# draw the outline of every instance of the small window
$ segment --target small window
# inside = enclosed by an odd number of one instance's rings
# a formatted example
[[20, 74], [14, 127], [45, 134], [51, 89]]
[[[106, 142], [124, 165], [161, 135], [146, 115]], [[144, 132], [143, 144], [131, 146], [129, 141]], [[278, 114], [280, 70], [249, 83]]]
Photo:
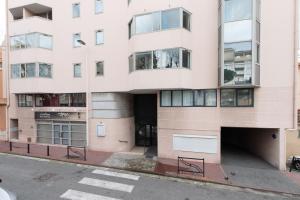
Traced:
[[143, 53], [137, 53], [135, 57], [136, 61], [135, 60], [136, 66], [136, 70], [138, 70], [151, 69], [152, 67], [152, 52], [145, 52]]
[[235, 107], [236, 105], [236, 90], [234, 89], [225, 89], [221, 90], [221, 106], [224, 107]]
[[193, 106], [194, 102], [193, 101], [193, 91], [185, 90], [187, 91], [183, 91], [183, 106]]
[[30, 64], [26, 64], [26, 77], [31, 78], [31, 77], [35, 77], [36, 75], [36, 64], [34, 63], [28, 63]]
[[80, 16], [80, 3], [77, 3], [73, 4], [72, 9], [73, 7], [73, 18], [81, 17]]
[[18, 95], [18, 106], [21, 107], [32, 107], [33, 105], [33, 96], [31, 95]]
[[39, 66], [39, 77], [51, 78], [52, 76], [52, 66], [49, 64], [44, 63], [40, 63]]
[[95, 13], [97, 14], [102, 13], [104, 9], [103, 8], [103, 0], [95, 0]]
[[170, 107], [171, 105], [172, 99], [171, 101], [172, 97], [171, 91], [162, 91], [161, 94], [161, 106], [164, 107]]
[[96, 76], [103, 76], [104, 74], [104, 62], [97, 62], [96, 65]]
[[251, 89], [238, 89], [237, 92], [237, 106], [244, 107], [254, 106], [253, 105], [253, 90]]
[[213, 107], [217, 106], [217, 94], [216, 90], [205, 90], [205, 106], [208, 107]]
[[177, 107], [183, 106], [182, 105], [182, 91], [172, 91], [172, 106]]
[[73, 68], [74, 66], [74, 77], [77, 78], [81, 77], [81, 64], [74, 64]]
[[99, 45], [104, 43], [104, 34], [102, 30], [98, 30], [97, 32], [96, 30], [96, 45]]
[[183, 51], [182, 49], [182, 67], [185, 68], [190, 68], [190, 51], [184, 49]]
[[77, 34], [73, 34], [73, 47], [80, 47], [81, 45], [79, 41], [80, 39], [81, 41], [81, 34], [79, 33], [75, 33]]

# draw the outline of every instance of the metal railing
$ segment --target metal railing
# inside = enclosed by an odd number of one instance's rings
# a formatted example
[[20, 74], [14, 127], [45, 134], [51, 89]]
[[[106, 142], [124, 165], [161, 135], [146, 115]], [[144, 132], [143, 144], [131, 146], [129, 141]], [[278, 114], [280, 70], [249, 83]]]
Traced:
[[186, 172], [196, 174], [202, 174], [204, 178], [205, 176], [205, 160], [203, 159], [194, 158], [184, 157], [178, 157], [178, 164], [177, 173], [179, 174], [182, 172]]
[[[70, 152], [74, 154], [75, 154], [76, 158], [80, 158], [81, 157], [85, 162], [87, 159], [86, 152], [86, 148], [84, 145], [83, 147], [77, 146], [67, 146], [67, 158], [70, 159], [71, 155], [70, 156]], [[77, 151], [74, 149], [83, 149], [83, 155], [82, 152], [78, 151]]]

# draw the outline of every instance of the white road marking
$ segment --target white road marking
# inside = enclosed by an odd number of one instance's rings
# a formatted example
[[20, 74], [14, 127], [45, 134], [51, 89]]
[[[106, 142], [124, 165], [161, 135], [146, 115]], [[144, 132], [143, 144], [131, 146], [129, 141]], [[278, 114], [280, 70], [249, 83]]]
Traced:
[[129, 185], [113, 182], [101, 180], [89, 178], [84, 178], [78, 183], [83, 184], [98, 187], [106, 189], [122, 191], [122, 192], [126, 192], [131, 193], [134, 188], [134, 186], [133, 185]]
[[119, 200], [121, 199], [117, 199], [109, 197], [87, 193], [79, 191], [73, 190], [68, 190], [63, 194], [59, 197], [61, 198], [73, 200]]
[[133, 180], [137, 180], [135, 181], [139, 180], [140, 177], [135, 175], [120, 173], [111, 171], [103, 170], [96, 170], [98, 169], [95, 170], [91, 173], [98, 174], [108, 176], [121, 178]]

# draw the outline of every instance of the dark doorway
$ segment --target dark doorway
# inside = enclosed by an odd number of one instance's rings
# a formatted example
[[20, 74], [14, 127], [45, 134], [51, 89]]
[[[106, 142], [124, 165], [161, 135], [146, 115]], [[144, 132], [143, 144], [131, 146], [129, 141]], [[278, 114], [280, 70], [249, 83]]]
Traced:
[[155, 154], [157, 143], [157, 95], [155, 94], [142, 94], [140, 95], [135, 95], [134, 98], [134, 104], [135, 126], [135, 136], [136, 146], [153, 147], [155, 148], [148, 148], [148, 150]]

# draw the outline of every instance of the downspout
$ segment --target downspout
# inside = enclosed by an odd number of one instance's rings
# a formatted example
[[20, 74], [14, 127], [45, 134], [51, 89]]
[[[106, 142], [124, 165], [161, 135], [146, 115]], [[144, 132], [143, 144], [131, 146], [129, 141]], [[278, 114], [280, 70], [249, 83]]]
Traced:
[[10, 78], [9, 74], [10, 65], [9, 52], [10, 54], [9, 42], [9, 38], [8, 19], [8, 0], [6, 0], [6, 75], [5, 79], [6, 83], [6, 96], [7, 100], [6, 111], [6, 122], [7, 140], [9, 141], [11, 140], [10, 123], [9, 111], [10, 105], [10, 82], [9, 78]]

